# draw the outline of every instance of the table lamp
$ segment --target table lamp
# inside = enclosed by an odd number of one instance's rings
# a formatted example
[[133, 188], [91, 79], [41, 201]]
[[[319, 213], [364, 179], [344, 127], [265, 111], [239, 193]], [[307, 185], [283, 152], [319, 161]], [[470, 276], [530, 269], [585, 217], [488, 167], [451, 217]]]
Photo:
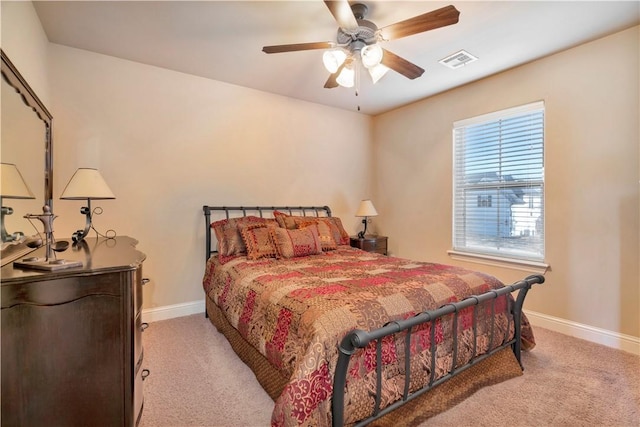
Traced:
[[358, 209], [355, 216], [358, 217], [363, 217], [362, 221], [364, 225], [364, 230], [358, 233], [358, 237], [362, 239], [365, 235], [367, 230], [367, 223], [369, 217], [377, 216], [378, 214], [371, 200], [367, 199], [361, 201]]
[[87, 200], [87, 206], [81, 208], [80, 213], [86, 215], [86, 222], [85, 229], [76, 231], [72, 236], [73, 242], [80, 242], [87, 236], [89, 231], [92, 227], [92, 219], [91, 200], [108, 199], [115, 199], [114, 195], [97, 169], [89, 168], [79, 168], [71, 178], [64, 190], [60, 198], [64, 200]]
[[0, 199], [1, 213], [0, 212], [1, 234], [2, 243], [7, 242], [11, 242], [18, 239], [24, 233], [18, 232], [9, 235], [5, 227], [4, 219], [5, 215], [11, 215], [14, 210], [10, 207], [1, 206], [4, 199], [35, 199], [35, 197], [27, 185], [15, 164], [5, 163], [1, 163]]

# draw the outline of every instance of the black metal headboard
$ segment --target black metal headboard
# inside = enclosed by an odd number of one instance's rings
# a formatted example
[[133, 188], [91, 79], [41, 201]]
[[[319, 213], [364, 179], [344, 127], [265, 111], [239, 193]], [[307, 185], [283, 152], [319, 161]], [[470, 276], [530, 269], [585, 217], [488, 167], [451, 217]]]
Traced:
[[211, 247], [212, 242], [211, 216], [212, 212], [224, 212], [226, 219], [233, 217], [241, 217], [249, 215], [256, 215], [260, 217], [265, 217], [265, 213], [269, 214], [266, 217], [272, 218], [275, 210], [287, 213], [291, 215], [308, 216], [312, 216], [319, 217], [324, 216], [331, 217], [331, 209], [327, 206], [250, 206], [229, 207], [227, 206], [210, 206], [204, 205], [203, 209], [205, 220], [206, 243], [205, 241], [206, 257], [207, 261], [212, 254], [218, 253]]

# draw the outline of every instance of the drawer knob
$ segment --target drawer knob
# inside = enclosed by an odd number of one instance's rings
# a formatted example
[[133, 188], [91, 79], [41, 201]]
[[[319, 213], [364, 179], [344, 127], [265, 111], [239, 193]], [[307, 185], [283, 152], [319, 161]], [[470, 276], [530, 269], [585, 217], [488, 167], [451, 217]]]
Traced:
[[150, 375], [150, 370], [148, 369], [143, 369], [141, 373], [141, 377], [143, 381], [144, 380]]
[[141, 281], [142, 285], [145, 285], [150, 282], [150, 279], [148, 278], [142, 278]]
[[150, 325], [146, 322], [145, 322], [141, 324], [140, 329], [142, 331], [146, 330], [149, 326]]

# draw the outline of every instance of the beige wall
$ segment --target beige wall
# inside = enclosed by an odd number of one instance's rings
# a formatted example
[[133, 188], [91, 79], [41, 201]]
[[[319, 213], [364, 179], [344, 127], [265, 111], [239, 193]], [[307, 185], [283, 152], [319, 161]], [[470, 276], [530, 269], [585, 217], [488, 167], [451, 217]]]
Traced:
[[0, 4], [1, 28], [0, 32], [1, 36], [0, 41], [1, 47], [45, 105], [49, 109], [50, 101], [47, 60], [48, 41], [32, 3], [28, 1], [2, 1]]
[[[45, 160], [44, 146], [46, 130], [44, 124], [30, 107], [26, 106], [15, 90], [2, 79], [0, 93], [1, 99], [0, 140], [1, 144], [0, 161], [16, 165], [36, 199], [12, 200], [8, 205], [14, 209], [15, 214], [5, 217], [5, 226], [9, 233], [22, 232], [29, 235], [35, 232], [31, 224], [22, 216], [26, 213], [41, 214], [44, 201], [44, 176], [43, 167]], [[50, 95], [48, 79], [48, 41], [31, 2], [1, 1], [0, 6], [0, 44], [3, 50], [47, 108], [50, 108]], [[35, 147], [41, 147], [37, 158], [33, 152]]]
[[525, 307], [530, 310], [586, 325], [640, 337], [639, 220], [639, 64], [639, 33], [636, 27], [376, 117], [374, 121], [374, 198], [380, 216], [375, 219], [381, 232], [389, 236], [390, 251], [399, 256], [462, 265], [485, 270], [510, 283], [527, 275], [524, 271], [454, 261], [446, 254], [451, 245], [452, 184], [452, 125], [454, 121], [543, 99], [546, 106], [545, 174], [546, 192], [546, 260], [552, 267], [546, 274], [547, 282], [530, 293]]
[[369, 196], [371, 145], [371, 117], [361, 115], [137, 63], [52, 44], [50, 81], [54, 100], [55, 130], [55, 169], [54, 196], [57, 215], [56, 234], [68, 237], [85, 223], [79, 212], [83, 202], [57, 200], [72, 173], [79, 167], [97, 167], [118, 199], [96, 202], [105, 212], [95, 218], [95, 227], [104, 232], [109, 228], [139, 239], [139, 249], [146, 253], [145, 274], [153, 280], [145, 289], [144, 308], [177, 304], [203, 299], [202, 276], [204, 265], [204, 223], [202, 209], [203, 204], [231, 205], [328, 204], [343, 219], [348, 230], [355, 233], [358, 225], [354, 214], [361, 198]]

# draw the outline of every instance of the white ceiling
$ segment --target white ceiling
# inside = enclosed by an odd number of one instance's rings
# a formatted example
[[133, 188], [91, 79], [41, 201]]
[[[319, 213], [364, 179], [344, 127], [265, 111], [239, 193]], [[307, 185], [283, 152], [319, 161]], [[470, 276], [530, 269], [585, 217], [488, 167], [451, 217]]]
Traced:
[[[375, 115], [452, 88], [638, 24], [640, 20], [640, 1], [557, 1], [553, 2], [533, 1], [362, 1], [370, 7], [366, 18], [381, 27], [452, 4], [461, 12], [458, 24], [384, 43], [385, 48], [426, 69], [426, 73], [412, 81], [392, 71], [374, 86], [366, 74], [362, 75], [358, 97], [352, 88], [323, 89], [329, 74], [322, 66], [322, 50], [293, 52], [267, 55], [261, 51], [263, 46], [306, 42], [335, 41], [337, 24], [322, 0], [300, 1], [87, 1], [56, 1], [34, 2], [36, 10], [50, 42], [82, 49], [352, 111]], [[439, 65], [439, 60], [464, 48], [480, 60], [454, 70]]]

